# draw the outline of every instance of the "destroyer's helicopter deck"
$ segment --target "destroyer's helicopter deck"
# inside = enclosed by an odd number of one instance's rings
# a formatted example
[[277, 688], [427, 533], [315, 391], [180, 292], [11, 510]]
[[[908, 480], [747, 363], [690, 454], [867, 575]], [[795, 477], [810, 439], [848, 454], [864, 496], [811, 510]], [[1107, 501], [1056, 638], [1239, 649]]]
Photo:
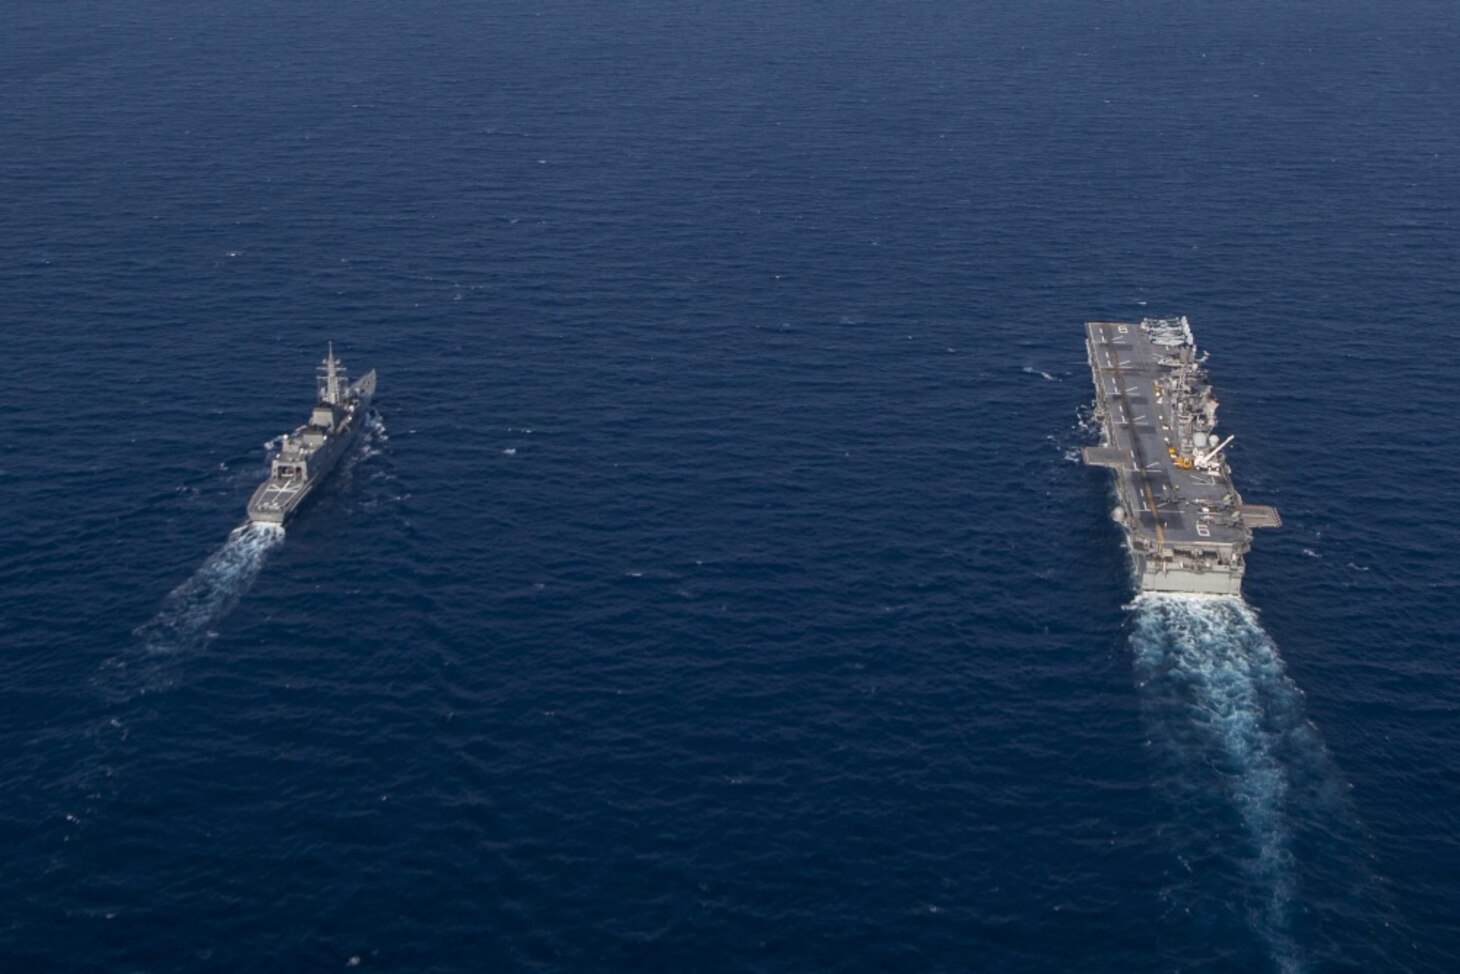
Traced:
[[1107, 444], [1087, 450], [1086, 461], [1113, 468], [1133, 539], [1147, 541], [1151, 551], [1174, 547], [1212, 551], [1227, 549], [1246, 550], [1251, 532], [1243, 521], [1242, 506], [1223, 464], [1215, 473], [1182, 466], [1174, 390], [1161, 387], [1160, 380], [1172, 377], [1175, 367], [1162, 363], [1163, 353], [1139, 324], [1092, 322], [1087, 324], [1088, 353], [1095, 379], [1098, 405], [1103, 413]]
[[270, 480], [261, 485], [249, 502], [248, 511], [251, 519], [258, 522], [282, 524], [312, 486], [312, 482], [299, 477], [285, 480]]

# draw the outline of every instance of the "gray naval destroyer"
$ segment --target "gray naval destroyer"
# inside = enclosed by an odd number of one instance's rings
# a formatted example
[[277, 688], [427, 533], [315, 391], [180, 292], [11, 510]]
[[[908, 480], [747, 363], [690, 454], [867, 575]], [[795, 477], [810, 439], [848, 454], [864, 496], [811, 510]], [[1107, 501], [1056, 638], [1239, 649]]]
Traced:
[[373, 370], [349, 385], [342, 363], [334, 356], [331, 344], [317, 377], [317, 401], [306, 424], [282, 436], [279, 450], [272, 461], [270, 475], [256, 490], [248, 503], [248, 515], [253, 522], [283, 524], [319, 483], [323, 481], [363, 433], [370, 404], [376, 388], [376, 374]]
[[1234, 438], [1216, 433], [1217, 401], [1186, 317], [1158, 319], [1149, 317], [1139, 323], [1087, 322], [1087, 352], [1096, 390], [1096, 416], [1102, 428], [1102, 444], [1084, 448], [1085, 463], [1113, 469], [1118, 504], [1113, 514], [1125, 533], [1136, 581], [1143, 592], [1221, 595], [1239, 595], [1253, 528], [1281, 526], [1278, 513], [1273, 507], [1244, 503], [1234, 485], [1224, 451]]

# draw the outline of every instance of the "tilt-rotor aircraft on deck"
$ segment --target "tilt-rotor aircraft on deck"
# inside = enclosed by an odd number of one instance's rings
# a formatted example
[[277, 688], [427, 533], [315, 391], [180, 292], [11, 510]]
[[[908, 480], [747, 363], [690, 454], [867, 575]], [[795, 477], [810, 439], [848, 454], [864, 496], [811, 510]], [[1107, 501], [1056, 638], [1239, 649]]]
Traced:
[[1139, 323], [1087, 322], [1087, 352], [1096, 391], [1096, 414], [1102, 428], [1102, 444], [1084, 448], [1085, 463], [1113, 469], [1118, 504], [1113, 515], [1125, 532], [1136, 583], [1143, 592], [1239, 595], [1253, 528], [1281, 526], [1274, 507], [1244, 503], [1233, 483], [1224, 450], [1234, 437], [1220, 438], [1215, 431], [1217, 402], [1186, 318], [1146, 319]]

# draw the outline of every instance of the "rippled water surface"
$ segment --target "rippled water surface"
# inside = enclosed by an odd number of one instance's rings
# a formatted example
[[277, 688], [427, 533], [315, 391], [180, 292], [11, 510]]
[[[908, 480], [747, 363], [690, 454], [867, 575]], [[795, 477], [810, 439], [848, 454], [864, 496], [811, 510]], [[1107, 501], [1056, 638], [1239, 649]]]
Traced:
[[[1460, 569], [1456, 186], [1460, 184], [1460, 14], [1451, 3], [976, 3], [361, 2], [16, 3], [0, 19], [0, 287], [6, 385], [0, 403], [0, 827], [0, 966], [7, 970], [776, 971], [1447, 971], [1460, 947], [1454, 912], [1460, 757], [1454, 634]], [[1105, 475], [1072, 462], [1089, 435], [1082, 321], [1185, 312], [1208, 350], [1243, 493], [1282, 509], [1284, 529], [1259, 535], [1243, 602], [1131, 599]], [[372, 435], [285, 533], [240, 526], [270, 439], [303, 419], [327, 339], [355, 371], [381, 371]]]

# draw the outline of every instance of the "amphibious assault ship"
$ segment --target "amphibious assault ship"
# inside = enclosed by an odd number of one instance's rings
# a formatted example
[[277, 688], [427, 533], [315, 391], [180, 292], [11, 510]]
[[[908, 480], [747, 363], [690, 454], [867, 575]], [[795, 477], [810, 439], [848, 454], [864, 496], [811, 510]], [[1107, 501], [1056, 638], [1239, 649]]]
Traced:
[[334, 355], [331, 342], [317, 379], [317, 401], [306, 424], [282, 436], [280, 448], [272, 461], [270, 476], [254, 492], [247, 506], [249, 518], [255, 522], [283, 524], [318, 484], [326, 477], [363, 431], [376, 384], [376, 372], [372, 370], [352, 384], [348, 384], [343, 365]]
[[1254, 528], [1281, 526], [1276, 508], [1244, 503], [1233, 483], [1224, 452], [1235, 437], [1216, 433], [1217, 401], [1186, 317], [1160, 319], [1148, 318], [1139, 323], [1095, 322], [1086, 323], [1088, 357], [1096, 391], [1096, 416], [1102, 427], [1102, 444], [1084, 448], [1084, 462], [1114, 470], [1117, 506], [1112, 514], [1125, 532], [1136, 583], [1142, 591], [1191, 594], [1238, 595]]

